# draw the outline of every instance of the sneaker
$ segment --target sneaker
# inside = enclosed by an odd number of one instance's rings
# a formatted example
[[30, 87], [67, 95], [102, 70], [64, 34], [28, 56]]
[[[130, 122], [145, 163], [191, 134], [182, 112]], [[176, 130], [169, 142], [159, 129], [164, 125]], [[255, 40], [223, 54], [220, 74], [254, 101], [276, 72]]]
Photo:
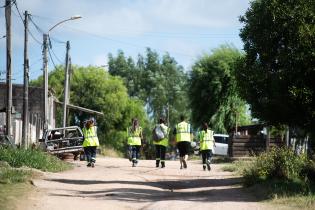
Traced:
[[161, 164], [161, 168], [165, 168], [165, 163], [163, 161]]
[[183, 160], [183, 166], [186, 170], [187, 166], [186, 160]]
[[183, 166], [180, 166], [180, 169], [183, 169]]
[[209, 172], [211, 169], [211, 167], [209, 163], [207, 163], [207, 168]]
[[89, 163], [88, 162], [87, 167], [91, 167], [92, 165], [93, 164]]
[[209, 172], [211, 169], [210, 162], [208, 159], [207, 164], [207, 168]]
[[92, 169], [93, 168], [95, 167], [95, 163], [93, 161], [91, 164]]
[[203, 166], [203, 170], [205, 171], [206, 170], [206, 166]]

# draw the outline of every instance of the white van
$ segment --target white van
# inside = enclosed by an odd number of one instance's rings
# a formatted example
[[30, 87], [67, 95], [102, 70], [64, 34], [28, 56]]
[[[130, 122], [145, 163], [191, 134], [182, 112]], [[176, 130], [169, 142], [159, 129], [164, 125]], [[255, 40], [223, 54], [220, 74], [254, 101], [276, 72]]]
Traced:
[[228, 154], [228, 143], [229, 135], [223, 134], [214, 134], [214, 138], [216, 147], [214, 147], [214, 149], [213, 153], [216, 155], [220, 155], [227, 156]]

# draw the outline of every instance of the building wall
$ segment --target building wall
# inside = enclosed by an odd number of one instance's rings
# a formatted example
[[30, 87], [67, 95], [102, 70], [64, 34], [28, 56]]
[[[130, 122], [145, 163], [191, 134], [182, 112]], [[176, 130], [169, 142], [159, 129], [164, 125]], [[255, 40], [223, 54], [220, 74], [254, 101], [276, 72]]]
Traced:
[[[30, 144], [35, 142], [42, 136], [43, 124], [43, 90], [42, 88], [34, 87], [29, 87], [29, 120], [28, 141]], [[20, 144], [22, 137], [22, 125], [23, 103], [23, 85], [15, 84], [12, 90], [12, 103], [14, 108], [12, 115], [12, 126], [11, 130], [16, 144]], [[6, 83], [0, 83], [0, 126], [4, 127], [6, 122], [5, 118], [6, 116], [5, 112], [6, 104]], [[55, 118], [56, 106], [54, 102], [54, 98], [52, 94], [49, 94], [48, 107], [49, 107], [48, 112], [48, 127], [50, 128], [55, 127]]]

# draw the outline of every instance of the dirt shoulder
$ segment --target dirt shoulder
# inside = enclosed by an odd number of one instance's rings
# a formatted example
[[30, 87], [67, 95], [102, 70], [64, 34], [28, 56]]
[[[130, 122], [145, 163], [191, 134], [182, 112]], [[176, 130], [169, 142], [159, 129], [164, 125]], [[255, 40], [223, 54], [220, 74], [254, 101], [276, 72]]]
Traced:
[[130, 163], [127, 159], [111, 158], [98, 158], [96, 168], [87, 168], [84, 162], [75, 162], [75, 169], [60, 173], [47, 173], [44, 179], [39, 179], [32, 181], [36, 187], [36, 192], [29, 195], [26, 202], [21, 202], [19, 209], [27, 209], [54, 210], [65, 209], [69, 210], [92, 209], [96, 210], [100, 209], [211, 209], [266, 209], [267, 206], [258, 201], [256, 197], [242, 188], [240, 184], [240, 177], [235, 177], [229, 172], [223, 172], [220, 168], [221, 164], [213, 164], [211, 172], [203, 171], [200, 161], [189, 161], [188, 169], [184, 170], [179, 170], [179, 163], [176, 161], [167, 161], [165, 169], [155, 168], [155, 161], [141, 160], [138, 167], [132, 168]]

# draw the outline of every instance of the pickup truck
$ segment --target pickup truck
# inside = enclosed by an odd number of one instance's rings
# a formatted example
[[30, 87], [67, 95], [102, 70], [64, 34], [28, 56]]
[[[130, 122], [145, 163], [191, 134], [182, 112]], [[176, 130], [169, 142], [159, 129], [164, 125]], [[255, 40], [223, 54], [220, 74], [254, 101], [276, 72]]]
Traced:
[[51, 154], [58, 155], [60, 155], [64, 153], [73, 153], [75, 157], [76, 157], [82, 153], [83, 153], [83, 147], [82, 145], [84, 140], [82, 130], [77, 126], [69, 126], [71, 127], [58, 128], [50, 129], [46, 130], [43, 134], [43, 137], [39, 141], [41, 145], [40, 147], [44, 149], [46, 151]]

